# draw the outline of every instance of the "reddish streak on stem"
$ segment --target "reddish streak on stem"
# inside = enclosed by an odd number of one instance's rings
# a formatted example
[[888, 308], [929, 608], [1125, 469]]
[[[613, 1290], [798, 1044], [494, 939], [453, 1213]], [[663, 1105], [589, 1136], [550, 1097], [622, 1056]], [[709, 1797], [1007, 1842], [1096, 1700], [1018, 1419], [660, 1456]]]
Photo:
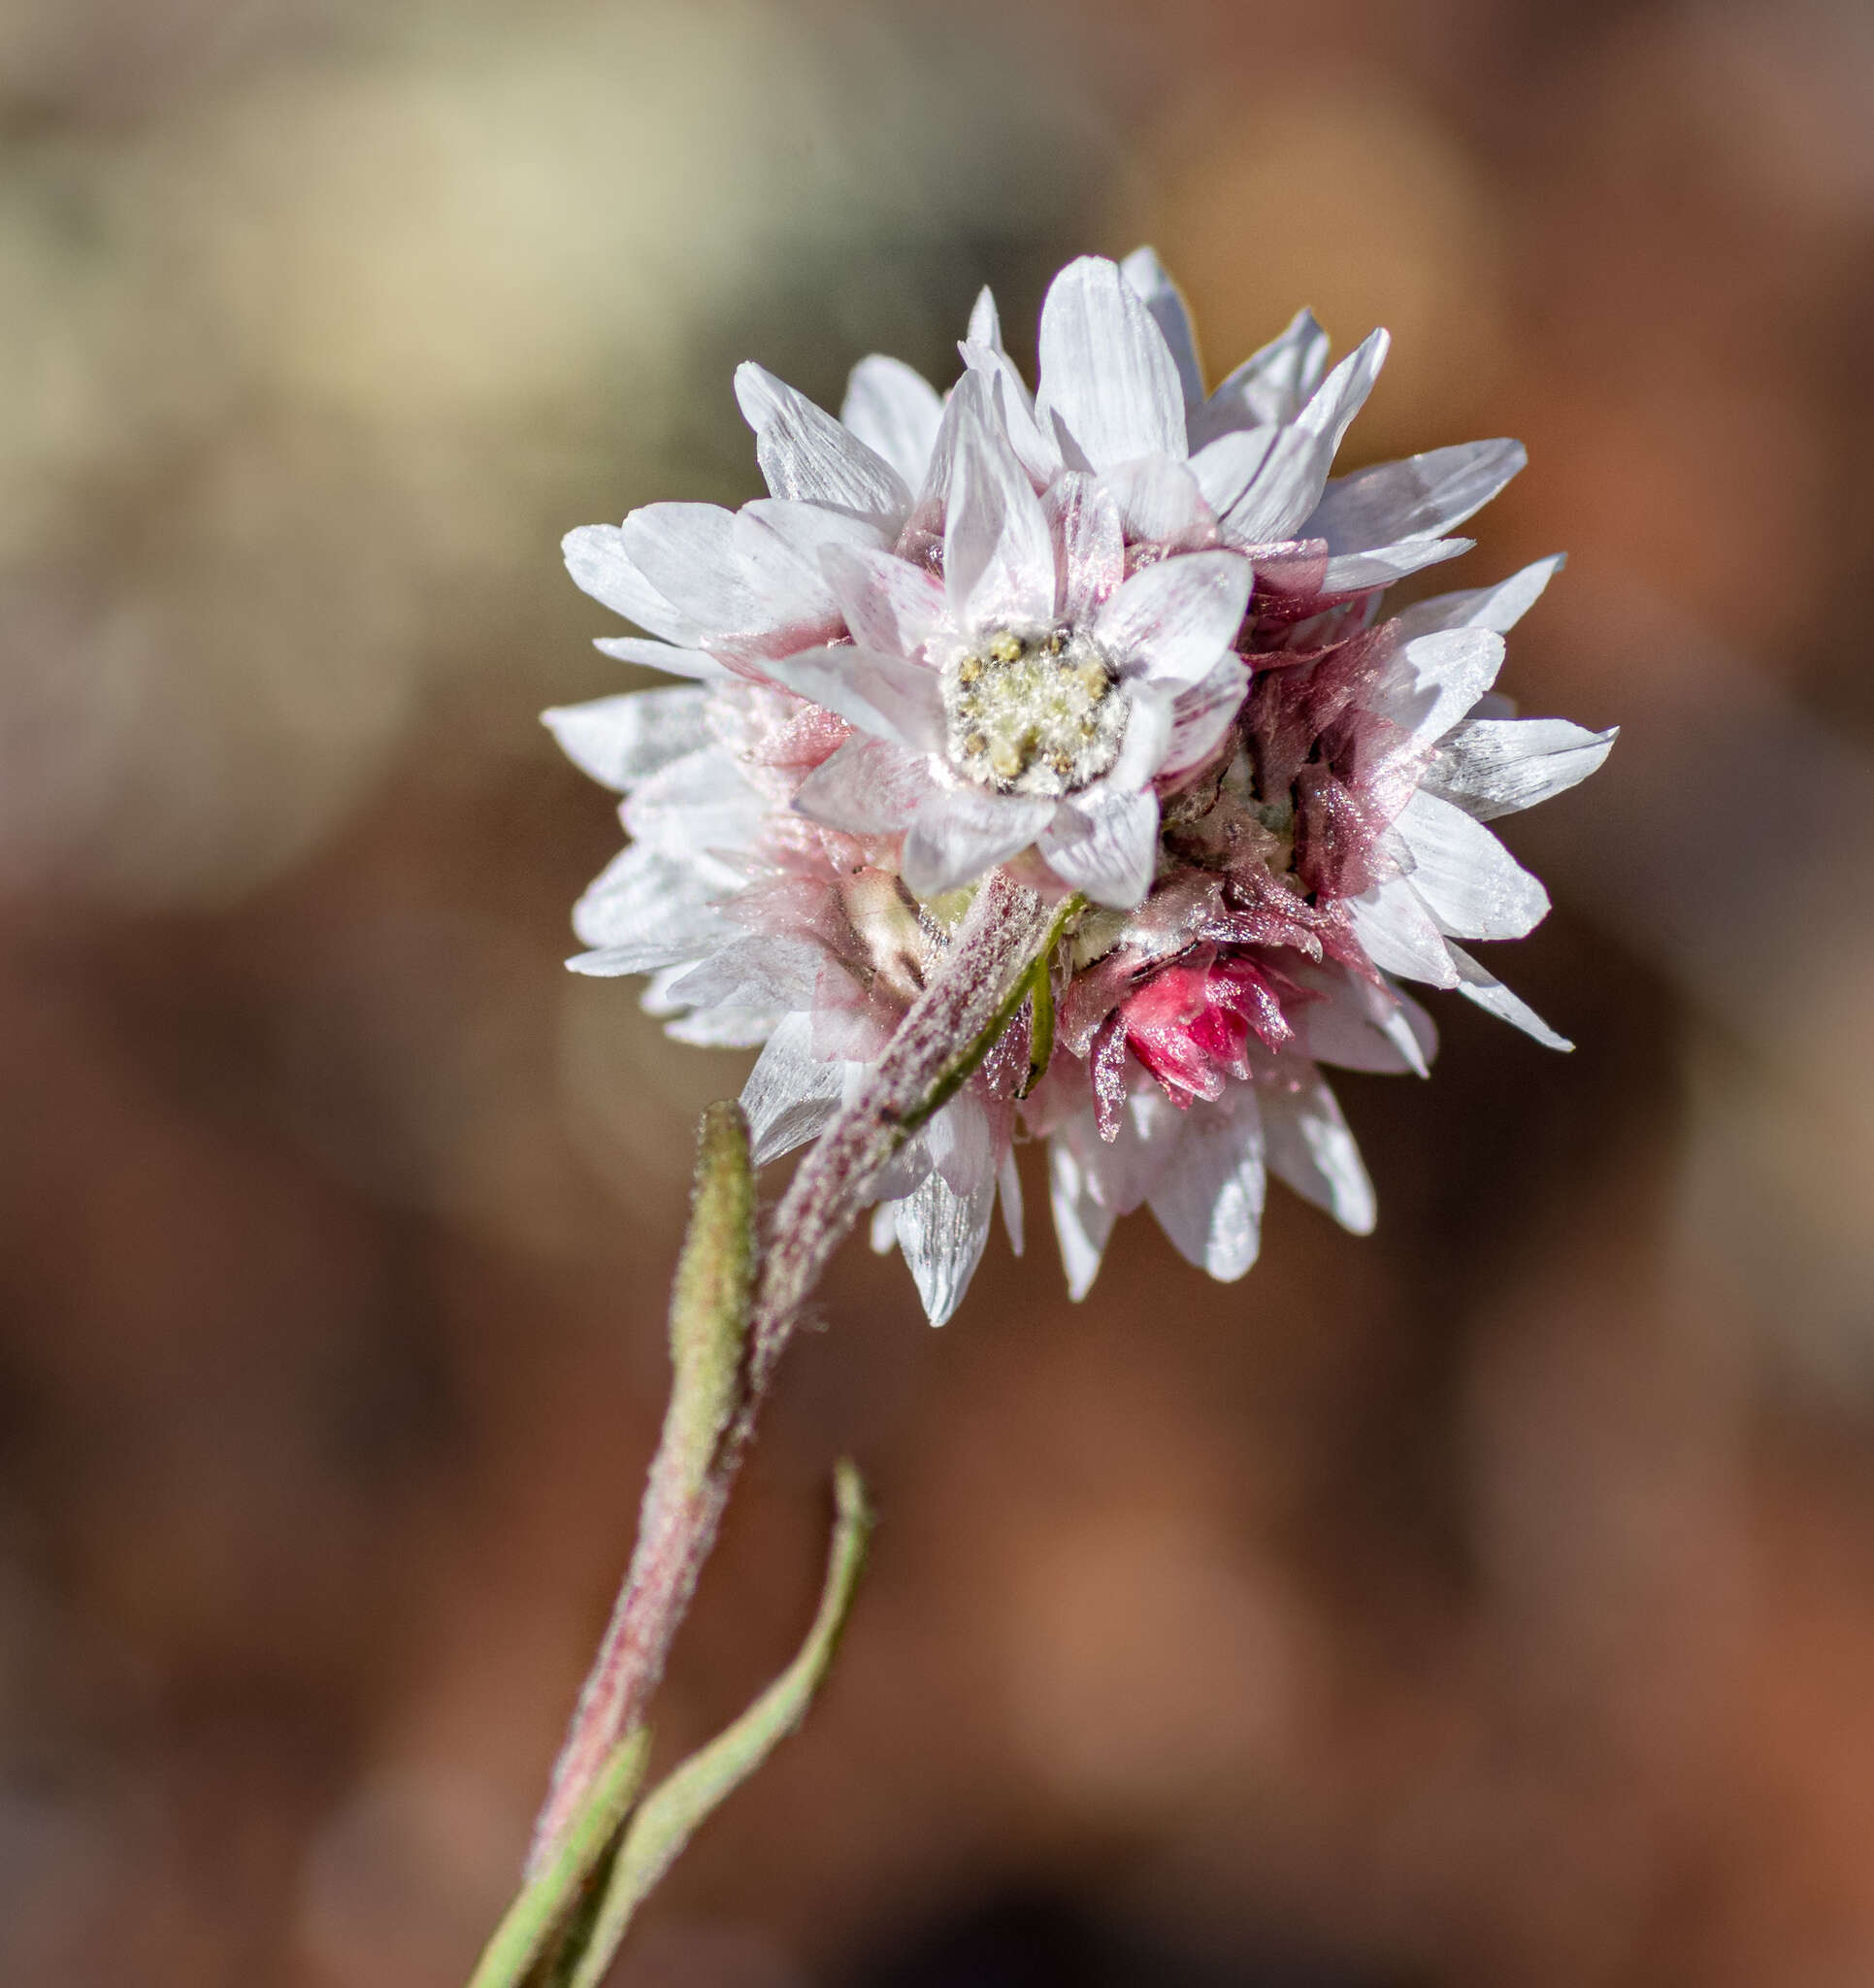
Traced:
[[997, 872], [980, 888], [934, 979], [904, 1015], [862, 1094], [836, 1115], [798, 1170], [772, 1221], [751, 1320], [740, 1403], [705, 1473], [675, 1448], [670, 1420], [651, 1467], [632, 1560], [556, 1766], [527, 1862], [530, 1877], [548, 1864], [612, 1749], [643, 1717], [707, 1556], [775, 1369], [805, 1305], [836, 1248], [853, 1226], [872, 1183], [904, 1137], [904, 1127], [946, 1070], [982, 1034], [1035, 959], [1049, 930], [1050, 909], [1038, 896]]

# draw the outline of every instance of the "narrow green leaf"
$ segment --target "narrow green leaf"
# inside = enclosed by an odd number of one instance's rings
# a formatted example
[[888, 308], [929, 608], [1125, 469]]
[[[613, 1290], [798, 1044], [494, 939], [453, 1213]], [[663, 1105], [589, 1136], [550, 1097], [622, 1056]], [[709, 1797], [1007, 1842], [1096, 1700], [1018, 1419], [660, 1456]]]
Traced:
[[684, 1762], [639, 1806], [624, 1833], [586, 1948], [571, 1977], [571, 1988], [599, 1988], [639, 1905], [662, 1878], [703, 1822], [802, 1721], [831, 1664], [863, 1570], [872, 1518], [860, 1473], [851, 1460], [841, 1460], [835, 1474], [836, 1520], [823, 1594], [813, 1625], [793, 1663], [729, 1728]]
[[610, 1756], [553, 1862], [519, 1893], [485, 1948], [468, 1988], [519, 1988], [542, 1958], [580, 1902], [581, 1888], [613, 1844], [641, 1784], [650, 1746], [650, 1729], [641, 1727], [621, 1740]]

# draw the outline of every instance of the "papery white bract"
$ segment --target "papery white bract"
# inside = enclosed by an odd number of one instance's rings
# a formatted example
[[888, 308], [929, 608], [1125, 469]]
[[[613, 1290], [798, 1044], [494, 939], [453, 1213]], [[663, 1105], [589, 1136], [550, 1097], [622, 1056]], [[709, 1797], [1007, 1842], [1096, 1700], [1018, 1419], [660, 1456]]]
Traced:
[[1373, 1190], [1319, 1065], [1426, 1073], [1436, 1035], [1400, 979], [1453, 988], [1553, 1047], [1568, 1046], [1457, 943], [1523, 936], [1548, 900], [1484, 823], [1569, 787], [1600, 764], [1614, 738], [1554, 719], [1515, 720], [1490, 694], [1509, 629], [1561, 563], [1379, 617], [1391, 582], [1470, 547], [1450, 534], [1523, 466], [1519, 444], [1480, 442], [1331, 479], [1332, 457], [1386, 356], [1382, 331], [1330, 372], [1327, 340], [1308, 313], [1207, 394], [1183, 301], [1148, 249], [1120, 265], [1085, 257], [1058, 276], [1043, 305], [1034, 394], [1008, 357], [989, 293], [977, 300], [949, 394], [878, 355], [855, 367], [839, 421], [751, 364], [736, 380], [771, 495], [740, 508], [664, 503], [568, 536], [567, 563], [578, 584], [648, 633], [599, 646], [692, 681], [547, 713], [569, 754], [624, 793], [630, 845], [580, 901], [581, 972], [652, 975], [647, 1003], [681, 1040], [765, 1046], [744, 1093], [761, 1160], [811, 1139], [854, 1091], [935, 966], [973, 883], [994, 867], [1080, 906], [1051, 970], [1060, 1021], [1054, 1062], [1031, 1096], [1026, 1014], [879, 1181], [873, 1242], [903, 1249], [933, 1320], [951, 1314], [981, 1254], [999, 1193], [1018, 1250], [1022, 1209], [1010, 1144], [1022, 1133], [1048, 1140], [1054, 1219], [1074, 1296], [1089, 1288], [1116, 1216], [1147, 1205], [1179, 1251], [1222, 1279], [1254, 1263], [1268, 1172], [1359, 1233], [1373, 1225]]

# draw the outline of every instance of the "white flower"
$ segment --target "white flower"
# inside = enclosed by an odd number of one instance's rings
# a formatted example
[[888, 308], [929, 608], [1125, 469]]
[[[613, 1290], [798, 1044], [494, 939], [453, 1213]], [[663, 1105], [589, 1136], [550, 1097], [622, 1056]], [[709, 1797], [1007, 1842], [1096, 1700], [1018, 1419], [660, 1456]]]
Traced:
[[1074, 1296], [1090, 1287], [1116, 1216], [1148, 1205], [1179, 1251], [1222, 1279], [1255, 1261], [1268, 1172], [1360, 1233], [1375, 1219], [1371, 1185], [1319, 1066], [1428, 1073], [1436, 1032], [1399, 980], [1452, 987], [1553, 1047], [1568, 1045], [1456, 943], [1522, 936], [1547, 910], [1546, 895], [1483, 824], [1564, 790], [1597, 767], [1614, 738], [1554, 719], [1518, 720], [1491, 691], [1509, 629], [1561, 562], [1380, 618], [1380, 594], [1393, 580], [1469, 547], [1449, 534], [1523, 465], [1519, 444], [1480, 442], [1330, 480], [1332, 456], [1386, 355], [1381, 332], [1330, 372], [1325, 336], [1308, 314], [1206, 394], [1184, 304], [1148, 250], [1120, 265], [1083, 258], [1049, 287], [1033, 396], [1007, 357], [986, 290], [961, 346], [965, 374], [947, 397], [894, 359], [861, 361], [838, 421], [753, 365], [736, 379], [771, 495], [738, 511], [662, 504], [567, 538], [574, 578], [650, 635], [602, 641], [608, 652], [695, 680], [546, 714], [571, 755], [624, 793], [629, 846], [578, 904], [581, 972], [652, 975], [646, 1002], [682, 1040], [765, 1045], [744, 1094], [762, 1161], [814, 1137], [858, 1086], [945, 951], [963, 887], [1002, 864], [1051, 894], [1087, 899], [1055, 964], [1056, 1055], [1030, 1097], [1026, 1014], [876, 1183], [875, 1245], [902, 1248], [933, 1319], [951, 1314], [981, 1254], [998, 1198], [1020, 1249], [1016, 1132], [1049, 1141], [1052, 1209]]
[[890, 552], [838, 548], [824, 562], [856, 643], [821, 647], [763, 666], [770, 677], [845, 717], [862, 731], [804, 785], [795, 806], [827, 825], [864, 833], [904, 832], [902, 873], [918, 897], [938, 897], [1034, 846], [1059, 881], [1100, 903], [1126, 909], [1142, 901], [1155, 871], [1159, 816], [1154, 781], [1175, 779], [1215, 748], [1215, 723], [1178, 724], [1179, 705], [1219, 670], [1233, 707], [1248, 679], [1229, 646], [1242, 620], [1252, 577], [1247, 561], [1224, 549], [1165, 558], [1126, 577], [1126, 543], [1114, 495], [1085, 473], [1063, 472], [1040, 497], [974, 392], [958, 390], [940, 579]]

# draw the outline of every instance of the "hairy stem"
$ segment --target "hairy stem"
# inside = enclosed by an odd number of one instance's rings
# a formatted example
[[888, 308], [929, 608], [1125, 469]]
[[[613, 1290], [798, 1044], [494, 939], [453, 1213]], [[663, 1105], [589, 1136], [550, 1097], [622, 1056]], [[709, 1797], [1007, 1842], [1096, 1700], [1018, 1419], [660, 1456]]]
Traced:
[[[860, 1095], [841, 1109], [810, 1149], [774, 1213], [749, 1309], [733, 1273], [729, 1216], [692, 1280], [692, 1253], [708, 1209], [740, 1209], [735, 1190], [705, 1197], [710, 1132], [699, 1160], [696, 1210], [672, 1316], [678, 1380], [646, 1488], [632, 1562], [560, 1756], [529, 1856], [530, 1874], [553, 1862], [596, 1777], [622, 1737], [641, 1724], [707, 1556], [776, 1365], [830, 1258], [856, 1221], [877, 1177], [909, 1132], [966, 1079], [1018, 1011], [1036, 961], [1050, 952], [1074, 905], [1048, 907], [1036, 893], [994, 872], [982, 885], [933, 979], [906, 1013]], [[709, 1396], [702, 1440], [695, 1407], [678, 1412], [687, 1388], [677, 1309], [687, 1279], [708, 1293], [715, 1324], [700, 1338], [710, 1348], [707, 1380], [689, 1389]], [[720, 1348], [733, 1329], [737, 1349], [732, 1385], [721, 1388]]]

